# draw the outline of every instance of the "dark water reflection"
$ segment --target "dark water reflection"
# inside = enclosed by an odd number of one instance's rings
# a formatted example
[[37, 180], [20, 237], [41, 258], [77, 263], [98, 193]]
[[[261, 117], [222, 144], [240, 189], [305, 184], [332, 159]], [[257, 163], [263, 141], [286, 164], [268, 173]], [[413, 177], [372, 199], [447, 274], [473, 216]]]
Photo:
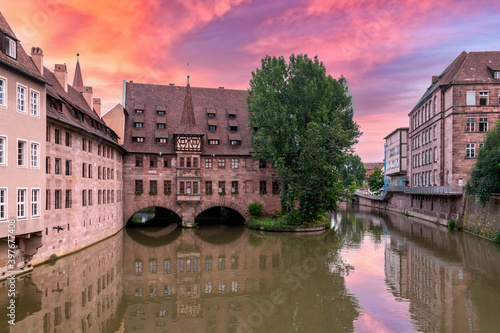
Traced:
[[[496, 332], [500, 325], [500, 246], [463, 233], [450, 233], [445, 229], [396, 214], [383, 214], [367, 208], [345, 208], [332, 219], [332, 230], [321, 235], [299, 236], [294, 234], [254, 232], [241, 226], [208, 226], [193, 230], [182, 230], [173, 226], [161, 229], [128, 229], [94, 246], [49, 265], [40, 266], [18, 281], [17, 325], [9, 328], [11, 332], [354, 332]], [[4, 320], [7, 295], [5, 285], [0, 291], [0, 300], [3, 331], [9, 330]]]

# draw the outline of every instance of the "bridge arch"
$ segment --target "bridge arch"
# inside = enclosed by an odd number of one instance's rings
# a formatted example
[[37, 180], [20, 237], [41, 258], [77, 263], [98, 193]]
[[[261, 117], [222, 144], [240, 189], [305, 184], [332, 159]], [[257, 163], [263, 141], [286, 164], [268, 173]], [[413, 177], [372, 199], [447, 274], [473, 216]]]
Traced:
[[194, 215], [197, 219], [200, 215], [208, 210], [215, 208], [224, 208], [229, 209], [235, 211], [240, 214], [243, 219], [244, 223], [249, 220], [250, 216], [247, 212], [242, 206], [237, 204], [232, 201], [223, 200], [219, 201], [213, 201], [207, 202], [197, 206], [195, 210], [195, 214]]
[[132, 217], [136, 213], [146, 208], [153, 207], [157, 207], [165, 209], [170, 211], [176, 214], [182, 221], [182, 210], [180, 206], [170, 201], [158, 199], [153, 196], [149, 196], [149, 198], [131, 203], [131, 204], [126, 206], [124, 210], [123, 221], [124, 228], [128, 222]]

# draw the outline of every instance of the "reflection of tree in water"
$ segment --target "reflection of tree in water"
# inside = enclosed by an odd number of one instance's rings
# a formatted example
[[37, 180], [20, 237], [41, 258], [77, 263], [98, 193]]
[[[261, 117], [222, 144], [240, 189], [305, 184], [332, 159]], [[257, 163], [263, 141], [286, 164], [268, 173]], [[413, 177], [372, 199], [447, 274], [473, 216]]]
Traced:
[[384, 228], [382, 219], [377, 217], [360, 213], [356, 213], [351, 211], [340, 213], [340, 222], [337, 227], [338, 233], [342, 235], [342, 245], [349, 247], [359, 247], [367, 233], [372, 237], [373, 237], [374, 243], [379, 244], [382, 242], [382, 236], [384, 233]]
[[[340, 256], [342, 238], [334, 232], [330, 232], [326, 236], [318, 237], [290, 237], [282, 242], [283, 274], [278, 289], [288, 296], [282, 305], [277, 305], [269, 318], [264, 317], [264, 322], [261, 327], [255, 327], [258, 332], [325, 332], [329, 331], [342, 332], [351, 332], [355, 329], [353, 322], [360, 315], [357, 299], [346, 289], [344, 274], [348, 269]], [[259, 296], [258, 302], [264, 302], [272, 298], [269, 294]]]

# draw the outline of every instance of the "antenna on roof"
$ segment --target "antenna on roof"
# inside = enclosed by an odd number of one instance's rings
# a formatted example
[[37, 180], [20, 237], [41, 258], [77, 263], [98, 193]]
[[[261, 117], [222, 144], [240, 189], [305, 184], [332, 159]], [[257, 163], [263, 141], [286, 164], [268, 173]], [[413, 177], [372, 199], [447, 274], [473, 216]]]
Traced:
[[188, 73], [187, 78], [187, 83], [189, 86], [189, 77], [190, 79], [189, 72], [189, 63], [187, 63], [187, 69]]
[[77, 62], [79, 62], [79, 53], [77, 53]]

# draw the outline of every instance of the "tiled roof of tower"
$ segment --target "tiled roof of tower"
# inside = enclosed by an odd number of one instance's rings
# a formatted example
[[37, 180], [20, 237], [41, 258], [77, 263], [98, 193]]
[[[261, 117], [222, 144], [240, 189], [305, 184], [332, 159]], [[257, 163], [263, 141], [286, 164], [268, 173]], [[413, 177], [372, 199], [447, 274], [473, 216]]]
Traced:
[[26, 53], [20, 42], [17, 39], [17, 38], [1, 12], [0, 13], [0, 27], [1, 35], [5, 34], [17, 41], [17, 59], [13, 59], [2, 52], [0, 52], [0, 62], [10, 66], [27, 75], [40, 81], [45, 82], [45, 80], [30, 57]]
[[[187, 88], [181, 86], [144, 84], [140, 83], [126, 82], [126, 107], [130, 114], [126, 122], [125, 131], [124, 146], [127, 151], [134, 152], [174, 154], [175, 150], [173, 139], [173, 133], [177, 131], [182, 121]], [[249, 120], [249, 115], [246, 101], [247, 91], [218, 88], [198, 88], [189, 86], [193, 105], [193, 114], [196, 120], [198, 129], [203, 135], [202, 154], [233, 155], [249, 155], [251, 150]], [[155, 139], [159, 131], [164, 131], [165, 135], [169, 139], [168, 144], [156, 144]], [[230, 134], [241, 134], [241, 145], [230, 145]], [[133, 133], [145, 135], [145, 143], [132, 143]], [[239, 124], [236, 132], [230, 131], [229, 120], [231, 114], [231, 119], [236, 119]], [[209, 119], [216, 122], [216, 131], [209, 131]], [[220, 139], [220, 145], [208, 145], [208, 139]], [[157, 123], [165, 121], [165, 129], [157, 130], [157, 124]], [[143, 122], [143, 127], [139, 129], [134, 128], [134, 122]], [[158, 116], [157, 110], [166, 109], [166, 115]], [[135, 113], [137, 109], [143, 110], [142, 114]], [[215, 117], [209, 117], [212, 113]]]
[[83, 92], [83, 80], [80, 65], [78, 57], [77, 59], [77, 64], [75, 70], [74, 78], [73, 83], [73, 88], [75, 88], [79, 93]]
[[[117, 145], [113, 136], [117, 134], [109, 128], [107, 126], [87, 104], [82, 94], [69, 85], [67, 94], [53, 73], [46, 67], [44, 67], [44, 76], [51, 86], [47, 86], [47, 94], [59, 100], [63, 101], [61, 111], [57, 111], [51, 107], [47, 106], [47, 117], [60, 121], [100, 137]], [[94, 126], [86, 119], [82, 121], [76, 117], [75, 112], [71, 109], [75, 109], [83, 113], [90, 118], [97, 124], [104, 126], [104, 131], [99, 130], [98, 126]]]
[[203, 135], [203, 132], [197, 128], [196, 123], [192, 98], [191, 90], [189, 82], [186, 87], [185, 95], [184, 100], [184, 105], [182, 115], [182, 119], [179, 127], [175, 130], [174, 135], [182, 134]]

